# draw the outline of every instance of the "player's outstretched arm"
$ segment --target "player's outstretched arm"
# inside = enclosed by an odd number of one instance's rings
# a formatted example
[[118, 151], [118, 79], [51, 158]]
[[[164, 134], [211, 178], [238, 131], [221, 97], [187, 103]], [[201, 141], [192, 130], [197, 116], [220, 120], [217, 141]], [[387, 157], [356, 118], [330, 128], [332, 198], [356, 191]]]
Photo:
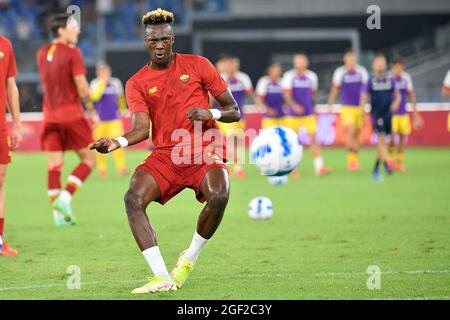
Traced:
[[227, 123], [236, 122], [240, 120], [240, 112], [238, 106], [229, 89], [227, 89], [222, 93], [214, 98], [221, 106], [220, 110], [218, 109], [205, 109], [194, 107], [188, 111], [187, 116], [189, 120], [194, 121], [199, 121], [216, 120]]
[[132, 123], [133, 125], [132, 130], [121, 137], [115, 138], [102, 138], [97, 141], [92, 145], [90, 146], [90, 150], [96, 150], [101, 153], [108, 153], [125, 146], [130, 146], [138, 143], [148, 139], [149, 135], [150, 123], [150, 119], [148, 114], [144, 112], [137, 112], [132, 115]]
[[333, 106], [336, 102], [337, 97], [339, 89], [338, 87], [332, 85], [331, 88], [328, 98], [327, 105], [328, 103], [328, 112], [330, 113], [332, 112], [332, 108]]
[[7, 90], [7, 106], [12, 118], [13, 122], [13, 130], [11, 138], [11, 147], [13, 150], [19, 147], [21, 143], [22, 139], [21, 131], [20, 112], [19, 93], [15, 79], [15, 77], [9, 77], [6, 82]]

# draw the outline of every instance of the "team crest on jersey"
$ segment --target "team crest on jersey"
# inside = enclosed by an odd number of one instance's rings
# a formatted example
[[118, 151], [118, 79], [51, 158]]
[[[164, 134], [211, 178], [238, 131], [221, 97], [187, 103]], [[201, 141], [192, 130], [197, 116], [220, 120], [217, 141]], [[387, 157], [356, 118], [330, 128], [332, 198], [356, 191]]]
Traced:
[[1, 50], [0, 53], [0, 59], [2, 59], [5, 55]]
[[186, 74], [184, 74], [180, 76], [180, 80], [184, 83], [188, 82], [190, 78], [190, 76]]
[[150, 87], [149, 92], [151, 94], [153, 94], [157, 92], [157, 86], [155, 86], [151, 88]]
[[223, 164], [223, 162], [218, 155], [215, 154], [211, 152], [207, 153], [207, 155], [213, 159], [215, 163], [222, 164]]

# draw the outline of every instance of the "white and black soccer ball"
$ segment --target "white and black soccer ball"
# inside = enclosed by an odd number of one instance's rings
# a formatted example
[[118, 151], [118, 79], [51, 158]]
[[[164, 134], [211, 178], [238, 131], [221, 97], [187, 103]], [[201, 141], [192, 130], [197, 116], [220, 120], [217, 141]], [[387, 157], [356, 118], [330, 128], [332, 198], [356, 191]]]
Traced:
[[251, 218], [255, 220], [267, 220], [271, 218], [273, 214], [273, 208], [271, 200], [265, 197], [257, 197], [253, 199], [249, 202], [248, 209], [248, 213], [250, 217]]
[[287, 175], [295, 169], [299, 165], [302, 158], [303, 150], [302, 146], [299, 141], [298, 136], [292, 129], [281, 126], [276, 126], [261, 130], [258, 136], [252, 141], [251, 148], [251, 157], [254, 163], [260, 170], [263, 175], [272, 176], [283, 176]]

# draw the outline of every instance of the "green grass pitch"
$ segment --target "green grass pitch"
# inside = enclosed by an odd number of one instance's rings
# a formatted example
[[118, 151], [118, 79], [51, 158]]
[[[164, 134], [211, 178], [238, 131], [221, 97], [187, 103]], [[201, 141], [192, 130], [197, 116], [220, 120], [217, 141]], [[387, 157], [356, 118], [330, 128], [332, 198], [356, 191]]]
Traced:
[[[46, 163], [44, 154], [16, 154], [9, 168], [6, 182], [7, 210], [6, 239], [20, 252], [17, 258], [0, 257], [0, 299], [417, 299], [450, 299], [450, 149], [408, 149], [406, 155], [407, 172], [387, 178], [381, 183], [371, 181], [370, 174], [375, 151], [366, 148], [361, 152], [362, 172], [349, 174], [345, 168], [345, 153], [343, 149], [325, 149], [325, 161], [334, 168], [332, 175], [322, 178], [313, 177], [310, 152], [306, 150], [300, 169], [301, 178], [275, 188], [252, 166], [246, 166], [248, 177], [244, 180], [232, 180], [230, 200], [221, 227], [202, 253], [192, 276], [181, 291], [135, 297], [129, 294], [132, 289], [143, 284], [151, 273], [130, 232], [123, 204], [123, 195], [128, 186], [129, 177], [119, 178], [112, 173], [108, 179], [100, 179], [95, 173], [74, 198], [73, 206], [79, 225], [69, 228], [54, 227], [46, 191]], [[153, 204], [147, 210], [158, 235], [159, 244], [169, 270], [173, 267], [179, 253], [189, 245], [202, 205], [195, 200], [193, 191], [188, 189], [164, 206]], [[254, 196], [268, 196], [273, 201], [275, 214], [270, 221], [252, 221], [247, 214], [247, 204]], [[80, 266], [81, 274], [81, 289], [67, 290], [67, 268], [72, 265]], [[381, 289], [367, 289], [367, 267], [376, 264], [381, 270]], [[145, 152], [128, 152], [128, 166], [132, 169], [146, 157]], [[74, 155], [67, 155], [64, 178], [77, 161]]]

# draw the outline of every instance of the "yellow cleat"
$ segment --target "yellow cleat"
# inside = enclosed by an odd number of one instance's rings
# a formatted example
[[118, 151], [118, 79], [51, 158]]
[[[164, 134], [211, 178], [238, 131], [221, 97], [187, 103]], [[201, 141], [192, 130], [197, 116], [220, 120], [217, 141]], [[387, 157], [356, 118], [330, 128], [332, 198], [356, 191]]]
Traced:
[[186, 258], [184, 256], [184, 250], [180, 255], [180, 256], [176, 265], [172, 271], [170, 273], [171, 278], [174, 283], [176, 284], [177, 288], [181, 288], [184, 284], [190, 274], [193, 270], [193, 268], [194, 264]]
[[154, 278], [150, 278], [148, 283], [147, 283], [143, 286], [139, 288], [134, 289], [131, 293], [133, 294], [137, 294], [154, 293], [159, 292], [172, 291], [177, 290], [177, 287], [174, 282], [170, 279], [163, 277], [152, 277]]

